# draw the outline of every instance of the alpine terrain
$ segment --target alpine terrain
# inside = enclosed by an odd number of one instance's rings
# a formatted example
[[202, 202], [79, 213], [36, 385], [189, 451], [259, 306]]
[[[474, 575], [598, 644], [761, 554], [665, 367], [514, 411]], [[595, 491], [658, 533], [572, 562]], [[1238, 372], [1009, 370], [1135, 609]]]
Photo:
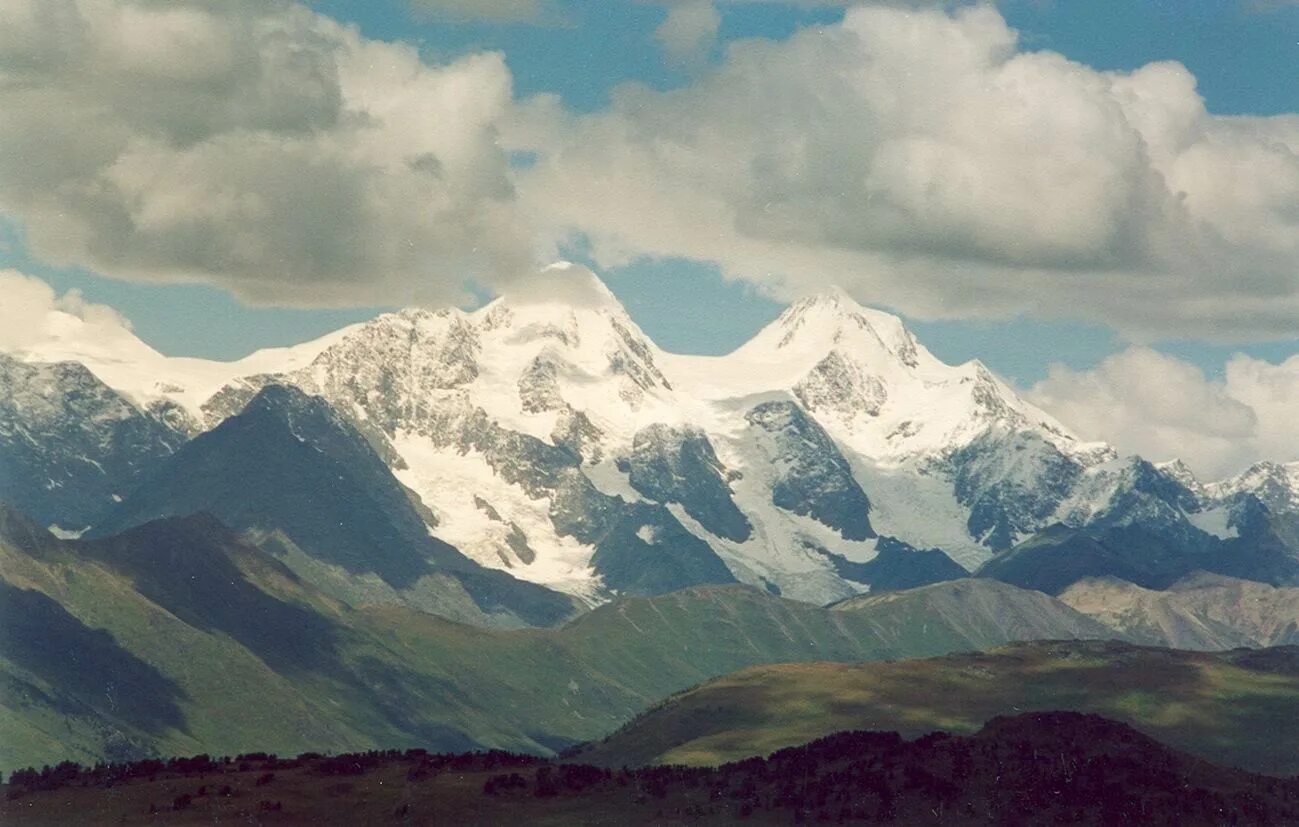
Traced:
[[[402, 309], [294, 348], [263, 351], [231, 364], [162, 357], [134, 338], [97, 342], [78, 331], [75, 320], [0, 364], [8, 390], [0, 421], [6, 432], [3, 494], [43, 524], [64, 531], [107, 533], [156, 517], [207, 509], [276, 551], [295, 571], [345, 599], [379, 595], [430, 611], [459, 600], [445, 615], [473, 619], [464, 599], [418, 585], [429, 555], [474, 562], [479, 593], [521, 581], [545, 588], [532, 596], [550, 608], [506, 611], [507, 622], [547, 625], [569, 613], [547, 590], [591, 606], [621, 595], [652, 595], [701, 584], [745, 583], [791, 598], [825, 604], [859, 594], [955, 579], [971, 573], [1057, 594], [1083, 578], [1114, 577], [1159, 590], [1199, 570], [1279, 585], [1299, 583], [1299, 471], [1263, 464], [1231, 480], [1202, 484], [1181, 464], [1120, 456], [1106, 444], [1083, 442], [976, 361], [953, 366], [936, 359], [893, 315], [861, 306], [839, 290], [801, 300], [735, 352], [718, 358], [669, 354], [649, 340], [593, 272], [567, 263], [552, 266], [517, 295], [505, 295], [475, 311]], [[331, 451], [288, 425], [277, 442], [255, 426], [267, 413], [243, 410], [268, 385], [305, 393], [295, 405], [346, 436], [349, 475], [383, 506], [374, 511], [338, 488], [355, 507], [352, 540], [305, 536], [324, 531], [310, 505], [262, 497], [243, 485], [256, 466], [288, 475], [328, 475]], [[259, 484], [284, 492], [269, 476]]]

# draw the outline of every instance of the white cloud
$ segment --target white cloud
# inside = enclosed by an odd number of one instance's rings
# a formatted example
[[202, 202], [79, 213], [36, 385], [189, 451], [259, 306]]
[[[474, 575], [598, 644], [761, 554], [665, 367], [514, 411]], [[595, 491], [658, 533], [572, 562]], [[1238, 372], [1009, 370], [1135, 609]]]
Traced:
[[729, 276], [753, 280], [784, 296], [838, 282], [865, 301], [888, 304], [918, 317], [1060, 315], [1110, 323], [1137, 339], [1169, 334], [1248, 339], [1291, 335], [1299, 304], [1299, 117], [1225, 118], [1207, 113], [1188, 71], [1174, 63], [1152, 64], [1131, 73], [1102, 73], [1051, 52], [1025, 52], [994, 7], [980, 6], [952, 12], [853, 7], [841, 24], [804, 30], [784, 42], [742, 41], [730, 45], [724, 62], [687, 87], [660, 93], [634, 84], [618, 89], [609, 112], [576, 116], [545, 96], [531, 101], [509, 136], [514, 145], [538, 152], [539, 162], [520, 178], [520, 193], [556, 236], [586, 234], [600, 263], [611, 266], [638, 256], [682, 256], [718, 262]]
[[[1066, 316], [1111, 324], [1137, 341], [1165, 336], [1249, 340], [1293, 335], [1299, 296], [1299, 117], [1218, 117], [1207, 112], [1185, 67], [1163, 62], [1128, 73], [1099, 72], [1051, 52], [1025, 52], [996, 9], [986, 4], [952, 11], [854, 6], [840, 24], [809, 28], [784, 41], [751, 40], [729, 43], [722, 65], [704, 67], [692, 83], [663, 93], [633, 84], [617, 89], [608, 111], [576, 115], [547, 95], [516, 105], [503, 56], [486, 52], [433, 67], [404, 45], [375, 42], [298, 4], [249, 0], [0, 0], [0, 210], [21, 220], [37, 256], [133, 280], [210, 281], [254, 302], [306, 305], [449, 302], [476, 276], [499, 288], [573, 235], [586, 236], [602, 266], [645, 255], [699, 258], [784, 297], [830, 283], [917, 317]], [[714, 42], [717, 9], [702, 0], [672, 5], [659, 37], [683, 61]], [[482, 8], [499, 16], [532, 14], [532, 0], [500, 0]], [[512, 171], [505, 149], [535, 152], [535, 165]]]
[[708, 0], [692, 0], [670, 6], [664, 19], [656, 29], [654, 35], [669, 65], [691, 70], [701, 67], [715, 45], [722, 17], [716, 7]]
[[1217, 479], [1235, 473], [1259, 460], [1290, 461], [1299, 457], [1299, 355], [1277, 364], [1238, 354], [1228, 362], [1223, 380], [1209, 380], [1197, 366], [1147, 348], [1135, 347], [1109, 357], [1093, 369], [1078, 371], [1057, 365], [1027, 395], [1087, 438], [1108, 440], [1123, 452], [1137, 453], [1154, 460], [1182, 458], [1204, 479]]
[[42, 335], [45, 314], [54, 308], [56, 297], [54, 291], [43, 281], [28, 277], [14, 270], [0, 271], [0, 294], [5, 298], [0, 304], [0, 350], [17, 350], [35, 341]]
[[1251, 459], [1293, 460], [1299, 458], [1299, 397], [1299, 356], [1293, 356], [1278, 364], [1239, 355], [1230, 359], [1226, 366], [1225, 383], [1229, 394], [1253, 410], [1258, 420]]
[[372, 41], [301, 6], [240, 0], [218, 3], [133, 0], [0, 0], [0, 208], [23, 220], [36, 255], [135, 280], [202, 280], [222, 285], [250, 301], [308, 305], [456, 300], [470, 276], [497, 282], [532, 267], [534, 235], [520, 222], [505, 155], [496, 142], [496, 125], [511, 105], [511, 77], [500, 54], [474, 54], [442, 66], [425, 65], [413, 48]]
[[21, 352], [46, 345], [76, 329], [78, 337], [107, 344], [125, 341], [138, 342], [131, 332], [129, 322], [111, 307], [87, 302], [78, 290], [72, 290], [60, 295], [41, 279], [11, 269], [0, 271], [0, 341], [0, 352]]

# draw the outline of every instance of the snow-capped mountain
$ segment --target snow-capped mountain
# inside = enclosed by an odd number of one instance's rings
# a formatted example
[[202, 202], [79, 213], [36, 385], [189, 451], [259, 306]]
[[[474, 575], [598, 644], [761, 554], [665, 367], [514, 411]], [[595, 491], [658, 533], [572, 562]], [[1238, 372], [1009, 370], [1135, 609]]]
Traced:
[[291, 347], [259, 350], [242, 359], [231, 362], [164, 356], [134, 335], [126, 326], [92, 324], [72, 313], [57, 310], [47, 313], [42, 337], [7, 355], [21, 362], [37, 364], [78, 363], [136, 407], [191, 435], [214, 426], [223, 416], [209, 422], [203, 412], [203, 405], [212, 395], [241, 376], [288, 371], [307, 364], [331, 344], [346, 336], [354, 327], [346, 327], [318, 339]]
[[0, 354], [0, 500], [16, 507], [51, 530], [74, 535], [86, 529], [94, 519], [127, 493], [137, 478], [184, 442], [184, 434], [140, 409], [77, 362], [27, 363]]
[[1299, 462], [1283, 463], [1259, 462], [1239, 474], [1226, 480], [1202, 486], [1203, 495], [1208, 499], [1224, 502], [1248, 493], [1256, 497], [1273, 512], [1284, 513], [1299, 512]]
[[969, 567], [1033, 530], [1051, 513], [1083, 469], [1114, 457], [1109, 446], [1079, 441], [1060, 423], [1020, 398], [977, 360], [956, 367], [943, 363], [922, 346], [896, 316], [862, 307], [838, 290], [799, 301], [732, 355], [717, 358], [673, 357], [667, 365], [690, 396], [709, 400], [717, 409], [728, 410], [774, 394], [795, 403], [819, 422], [852, 460], [854, 472], [872, 500], [872, 519], [880, 533], [901, 537], [916, 545], [941, 547]]
[[400, 604], [481, 626], [555, 625], [577, 610], [575, 599], [476, 564], [429, 532], [430, 513], [400, 484], [366, 439], [324, 400], [284, 385], [270, 385], [257, 394], [241, 412], [188, 442], [144, 476], [122, 502], [105, 513], [88, 536], [107, 537], [156, 520], [205, 512], [273, 553], [301, 579], [353, 605]]
[[[402, 311], [360, 326], [304, 368], [274, 377], [320, 394], [370, 431], [397, 459], [399, 476], [438, 514], [438, 534], [486, 565], [508, 566], [516, 575], [580, 593], [597, 594], [601, 587], [646, 589], [646, 577], [628, 571], [629, 561], [674, 560], [681, 576], [649, 578], [660, 588], [684, 584], [704, 570], [717, 574], [716, 555], [734, 577], [812, 600], [834, 599], [866, 588], [840, 575], [841, 564], [870, 561], [879, 535], [896, 536], [917, 547], [937, 547], [973, 566], [993, 552], [987, 536], [1000, 525], [1006, 535], [1031, 532], [1033, 515], [1050, 512], [1056, 501], [1025, 507], [1049, 471], [1068, 480], [1087, 464], [1108, 456], [1104, 448], [1078, 443], [1059, 423], [1023, 402], [979, 364], [947, 367], [921, 347], [895, 317], [862, 308], [838, 292], [800, 302], [731, 357], [707, 358], [668, 355], [649, 341], [593, 273], [572, 264], [545, 273], [565, 302], [538, 296], [507, 296], [477, 311]], [[206, 406], [208, 417], [222, 403], [233, 409], [269, 376], [252, 376], [235, 383]], [[631, 531], [613, 530], [633, 512], [646, 521]], [[998, 464], [993, 457], [1013, 440], [1014, 461]], [[970, 532], [972, 511], [989, 523], [982, 534]]]
[[694, 583], [739, 580], [801, 599], [827, 603], [871, 588], [867, 567], [882, 542], [891, 552], [879, 565], [911, 566], [896, 550], [939, 549], [970, 570], [1049, 525], [1146, 526], [1195, 544], [1235, 535], [1232, 512], [1241, 497], [1256, 493], [1269, 507], [1295, 507], [1298, 475], [1258, 471], [1224, 483], [1200, 485], [1184, 467], [1120, 458], [1108, 445], [1081, 441], [1049, 415], [1028, 403], [978, 361], [948, 366], [925, 349], [895, 316], [860, 305], [838, 290], [799, 301], [737, 351], [717, 358], [664, 353], [641, 331], [596, 275], [576, 264], [548, 268], [525, 288], [474, 311], [409, 309], [385, 315], [295, 348], [261, 352], [233, 364], [171, 359], [117, 342], [108, 356], [86, 347], [43, 346], [36, 356], [72, 355], [144, 409], [198, 432], [235, 414], [268, 383], [288, 384], [324, 398], [362, 434], [429, 511], [436, 535], [483, 565], [596, 601], [616, 592], [658, 592]]

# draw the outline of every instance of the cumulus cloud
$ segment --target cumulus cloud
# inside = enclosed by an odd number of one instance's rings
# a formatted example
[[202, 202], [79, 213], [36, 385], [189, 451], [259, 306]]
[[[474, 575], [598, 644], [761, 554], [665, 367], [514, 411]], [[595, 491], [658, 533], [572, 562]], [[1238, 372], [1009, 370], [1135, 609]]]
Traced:
[[74, 332], [78, 338], [109, 344], [122, 341], [138, 342], [131, 331], [129, 322], [111, 307], [87, 302], [78, 290], [72, 290], [60, 295], [44, 281], [15, 270], [0, 270], [0, 348], [0, 352], [23, 352], [44, 347]]
[[[806, 29], [783, 41], [740, 40], [684, 87], [659, 92], [633, 83], [616, 90], [605, 112], [571, 113], [552, 95], [516, 103], [503, 56], [488, 52], [430, 66], [409, 46], [371, 41], [301, 5], [250, 0], [0, 0], [0, 210], [21, 220], [36, 255], [133, 280], [214, 282], [253, 302], [303, 305], [437, 303], [460, 300], [469, 278], [499, 289], [574, 237], [586, 239], [597, 262], [610, 267], [644, 255], [707, 260], [784, 298], [831, 283], [916, 317], [1066, 316], [1111, 324], [1136, 341], [1169, 336], [1242, 340], [1292, 336], [1299, 298], [1299, 116], [1221, 117], [1207, 112], [1190, 73], [1177, 63], [1154, 63], [1132, 72], [1100, 72], [1048, 51], [1026, 51], [992, 5], [915, 11], [916, 2], [854, 6], [839, 24]], [[714, 43], [717, 7], [702, 0], [678, 0], [658, 34], [668, 52], [688, 62]], [[532, 0], [498, 0], [482, 7], [503, 19], [535, 13]], [[537, 162], [512, 170], [507, 150], [524, 151]], [[477, 4], [435, 0], [444, 10]]]
[[442, 66], [430, 66], [410, 47], [373, 41], [299, 5], [251, 0], [154, 2], [149, 0], [0, 0], [0, 208], [24, 221], [34, 252], [50, 261], [76, 263], [116, 277], [140, 280], [203, 280], [224, 286], [249, 301], [301, 305], [457, 300], [468, 277], [498, 282], [532, 266], [534, 237], [519, 218], [506, 157], [496, 141], [496, 125], [511, 105], [511, 78], [500, 54], [474, 54]]
[[995, 7], [981, 6], [954, 11], [851, 8], [841, 24], [804, 30], [785, 41], [743, 41], [730, 44], [724, 62], [687, 87], [661, 92], [630, 84], [617, 90], [609, 111], [578, 116], [544, 96], [531, 100], [509, 135], [514, 145], [537, 152], [538, 162], [519, 179], [520, 190], [557, 237], [584, 235], [601, 265], [616, 265], [639, 256], [683, 256], [717, 262], [729, 276], [762, 283], [780, 297], [828, 283], [839, 283], [865, 301], [889, 304], [918, 317], [998, 316], [1017, 313], [1063, 315], [1111, 323], [1136, 339], [1171, 334], [1227, 339], [1292, 335], [1299, 304], [1299, 117], [1219, 118], [1207, 112], [1188, 70], [1175, 63], [1156, 63], [1129, 73], [1099, 72], [1051, 52], [1024, 51]]
[[1108, 440], [1123, 452], [1137, 453], [1155, 460], [1181, 458], [1206, 480], [1223, 478], [1261, 460], [1288, 461], [1299, 458], [1299, 355], [1277, 365], [1241, 354], [1228, 361], [1222, 380], [1209, 379], [1194, 365], [1144, 347], [1133, 347], [1107, 358], [1093, 369], [1079, 371], [1057, 365], [1027, 395], [1087, 438]]
[[716, 43], [721, 17], [716, 7], [707, 0], [693, 0], [671, 6], [664, 19], [655, 30], [654, 36], [669, 64], [683, 69], [692, 70], [701, 66]]

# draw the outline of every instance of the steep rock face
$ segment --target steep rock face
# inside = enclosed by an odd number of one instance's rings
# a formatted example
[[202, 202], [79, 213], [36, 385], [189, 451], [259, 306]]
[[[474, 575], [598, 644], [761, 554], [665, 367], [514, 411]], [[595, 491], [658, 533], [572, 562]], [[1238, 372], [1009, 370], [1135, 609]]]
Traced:
[[557, 359], [550, 353], [544, 352], [531, 362], [520, 377], [518, 385], [520, 400], [524, 411], [531, 413], [538, 413], [551, 410], [558, 410], [566, 407], [558, 383], [559, 368]]
[[876, 545], [876, 556], [864, 563], [853, 562], [823, 549], [815, 549], [832, 560], [837, 574], [846, 579], [868, 585], [872, 594], [916, 588], [937, 583], [967, 578], [970, 574], [940, 549], [917, 549], [894, 538], [880, 537]]
[[812, 368], [807, 375], [794, 386], [793, 392], [806, 409], [816, 414], [834, 416], [849, 423], [860, 415], [877, 416], [888, 397], [887, 389], [879, 378], [864, 372], [861, 366], [838, 350], [834, 350]]
[[[1247, 496], [1221, 518], [1233, 534], [1221, 538], [1193, 525], [1185, 512], [1167, 510], [1167, 501], [1152, 514], [1148, 508], [1139, 509], [1139, 517], [1120, 511], [1081, 528], [1056, 524], [986, 562], [976, 574], [1059, 595], [1073, 583], [1089, 578], [1118, 578], [1148, 589], [1164, 590], [1196, 570], [1277, 585], [1299, 585], [1299, 557], [1284, 518], [1274, 517], [1259, 500]], [[1190, 519], [1204, 516], [1193, 512]]]
[[581, 458], [583, 463], [589, 465], [598, 465], [604, 457], [604, 450], [602, 446], [602, 434], [585, 412], [577, 411], [565, 406], [557, 415], [555, 425], [550, 434], [550, 440], [556, 445], [564, 448]]
[[181, 448], [94, 529], [99, 537], [156, 519], [208, 511], [238, 532], [280, 533], [290, 541], [276, 546], [286, 552], [300, 551], [313, 566], [300, 572], [328, 588], [324, 573], [334, 568], [361, 580], [371, 575], [404, 603], [462, 618], [465, 612], [452, 606], [452, 595], [428, 595], [430, 590], [462, 589], [477, 607], [467, 618], [486, 623], [548, 625], [565, 619], [574, 609], [571, 599], [497, 571], [483, 569], [450, 545], [433, 537], [415, 504], [418, 500], [402, 486], [361, 435], [319, 398], [286, 386], [271, 385], [261, 390], [244, 411]]
[[204, 430], [214, 428], [225, 420], [242, 412], [256, 395], [266, 386], [277, 383], [277, 377], [272, 374], [258, 374], [236, 378], [202, 403], [200, 410], [205, 426]]
[[[504, 520], [499, 513], [491, 504], [479, 497], [475, 496], [475, 505], [491, 520], [499, 526], [504, 535], [504, 547], [513, 553], [513, 558], [526, 565], [535, 559], [535, 551], [529, 547], [526, 535], [517, 524]], [[511, 557], [502, 552], [502, 561], [507, 568], [512, 567]]]
[[[478, 376], [480, 345], [472, 327], [458, 310], [437, 311], [407, 310], [383, 318], [383, 323], [366, 325], [361, 335], [351, 336], [328, 350], [316, 363], [304, 370], [302, 380], [314, 380], [319, 393], [344, 411], [361, 410], [381, 429], [390, 433], [399, 422], [416, 421], [435, 410], [435, 402], [446, 394], [473, 381]], [[315, 369], [331, 365], [348, 365], [347, 372]]]
[[745, 542], [752, 533], [751, 523], [735, 505], [726, 472], [707, 437], [700, 430], [655, 424], [636, 433], [626, 466], [630, 485], [647, 498], [665, 503], [678, 503], [709, 532], [736, 542]]
[[765, 434], [766, 461], [778, 470], [772, 489], [772, 504], [796, 514], [810, 517], [837, 531], [846, 540], [864, 540], [876, 536], [869, 519], [870, 504], [868, 498], [852, 474], [851, 467], [825, 431], [792, 402], [767, 402], [753, 408], [746, 416], [747, 422]]
[[1172, 474], [1138, 457], [1097, 465], [1078, 481], [1070, 498], [1061, 504], [1060, 514], [1066, 523], [1103, 528], [1123, 527], [1140, 525], [1179, 535], [1179, 539], [1194, 544], [1203, 532], [1196, 532], [1187, 516], [1201, 511], [1203, 504], [1194, 492]]
[[1240, 494], [1225, 506], [1228, 530], [1236, 533], [1216, 544], [1204, 569], [1226, 576], [1244, 578], [1274, 585], [1299, 586], [1299, 516], [1293, 512], [1275, 513], [1253, 494]]
[[[233, 415], [268, 383], [289, 384], [326, 398], [417, 496], [425, 524], [482, 564], [598, 601], [623, 588], [606, 581], [604, 567], [617, 555], [598, 553], [604, 534], [573, 530], [582, 523], [614, 525], [604, 513], [631, 508], [628, 524], [652, 513], [636, 530], [662, 538], [646, 565], [665, 559], [662, 537], [693, 563], [658, 581], [679, 586], [681, 572], [693, 571], [707, 583], [731, 576], [813, 602], [838, 599], [862, 587], [839, 574], [839, 562], [863, 564], [874, 556], [877, 517], [899, 539], [978, 562], [991, 552], [987, 537], [971, 535], [969, 506], [954, 496], [956, 471], [935, 463], [999, 423], [1048, 434], [1047, 442], [1068, 446], [1070, 437], [975, 366], [946, 367], [921, 348], [899, 320], [834, 293], [799, 302], [737, 354], [716, 360], [669, 356], [655, 348], [596, 277], [578, 267], [566, 265], [548, 269], [549, 294], [507, 296], [475, 312], [404, 310], [280, 354], [259, 356], [226, 368], [185, 366], [200, 385], [223, 372], [235, 376], [195, 405], [199, 391], [179, 383], [162, 401], [184, 400], [195, 418], [213, 425]], [[765, 402], [781, 403], [786, 425], [750, 423], [748, 411]], [[978, 476], [964, 502], [983, 502], [977, 489], [1000, 480], [995, 470]], [[477, 506], [474, 497], [489, 503], [496, 516]], [[637, 502], [667, 506], [646, 511]]]
[[[555, 267], [547, 276], [584, 301], [579, 307], [536, 297], [500, 300], [476, 312], [411, 310], [379, 317], [324, 350], [311, 364], [277, 379], [321, 395], [353, 423], [430, 509], [440, 532], [485, 566], [507, 566], [521, 577], [559, 586], [596, 600], [607, 591], [592, 560], [598, 541], [577, 541], [568, 523], [575, 503], [589, 505], [600, 499], [595, 492], [575, 498], [564, 493], [574, 471], [606, 461], [617, 441], [609, 435], [610, 425], [654, 404], [671, 387], [655, 363], [656, 352], [599, 282], [581, 268]], [[599, 506], [614, 510], [628, 503], [617, 496]], [[490, 503], [495, 518], [475, 504], [474, 497]], [[516, 550], [525, 542], [531, 553], [520, 557]]]
[[84, 366], [69, 361], [53, 364], [23, 363], [0, 354], [0, 499], [16, 506], [44, 525], [56, 525], [67, 530], [82, 530], [134, 486], [142, 475], [175, 450], [186, 437], [168, 422], [142, 410], [98, 379]]
[[657, 503], [628, 502], [619, 497], [601, 493], [580, 473], [573, 470], [556, 490], [549, 515], [559, 533], [594, 548], [590, 563], [605, 587], [621, 594], [646, 595], [665, 593], [693, 585], [733, 583], [735, 579], [726, 565], [708, 543], [688, 531], [668, 509]]
[[976, 571], [976, 576], [994, 579], [1026, 589], [1033, 589], [1050, 594], [1058, 594], [1080, 579], [1109, 576], [1153, 585], [1169, 578], [1176, 579], [1177, 574], [1151, 570], [1151, 561], [1142, 559], [1140, 554], [1127, 554], [1123, 546], [1117, 549], [1084, 531], [1057, 524], [1039, 533], [1028, 540], [988, 561]]
[[642, 595], [662, 594], [698, 584], [736, 582], [734, 577], [724, 563], [705, 541], [689, 532], [662, 506], [650, 503], [634, 503], [618, 509], [617, 516], [597, 542], [591, 563], [601, 573], [605, 585], [621, 594]]
[[1078, 470], [1068, 491], [1049, 518], [1059, 522], [1021, 540], [982, 565], [979, 574], [1055, 594], [1081, 578], [1113, 576], [1151, 588], [1164, 588], [1197, 568], [1274, 583], [1287, 583], [1299, 575], [1296, 536], [1289, 529], [1290, 516], [1275, 516], [1252, 495], [1238, 494], [1226, 499], [1211, 497], [1186, 469], [1176, 464], [1155, 465], [1138, 457], [1108, 461]]
[[[105, 536], [152, 520], [208, 511], [236, 530], [280, 528], [327, 561], [355, 573], [372, 571], [394, 587], [405, 587], [430, 570], [430, 562], [410, 545], [409, 538], [426, 532], [387, 468], [322, 400], [283, 386], [269, 385], [242, 412], [189, 443], [95, 528], [94, 535]], [[445, 562], [459, 563], [459, 555], [442, 543], [429, 546]]]
[[998, 428], [989, 431], [947, 455], [935, 466], [951, 473], [956, 499], [969, 508], [968, 526], [970, 534], [995, 551], [1009, 548], [1021, 537], [1032, 532], [1051, 516], [1077, 483], [1085, 467], [1036, 433]]

